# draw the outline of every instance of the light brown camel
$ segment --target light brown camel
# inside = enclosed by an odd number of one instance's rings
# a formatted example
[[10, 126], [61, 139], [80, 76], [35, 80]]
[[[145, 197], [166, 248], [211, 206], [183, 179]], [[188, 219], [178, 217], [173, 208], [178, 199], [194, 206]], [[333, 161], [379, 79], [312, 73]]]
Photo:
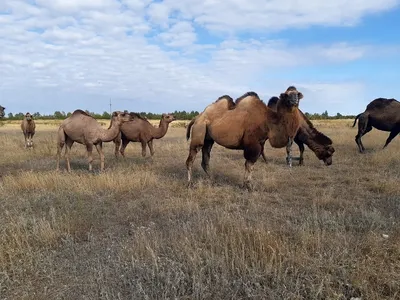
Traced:
[[93, 146], [95, 146], [100, 156], [101, 164], [101, 171], [104, 171], [104, 154], [102, 148], [102, 143], [112, 141], [119, 133], [121, 125], [125, 122], [132, 120], [132, 118], [129, 113], [117, 111], [112, 113], [110, 125], [109, 129], [104, 129], [97, 121], [97, 120], [82, 110], [78, 109], [73, 112], [71, 116], [65, 119], [61, 124], [58, 131], [57, 146], [57, 171], [59, 169], [61, 153], [64, 146], [65, 146], [65, 156], [67, 164], [67, 169], [69, 173], [71, 171], [69, 153], [74, 142], [85, 145], [87, 150], [89, 167], [89, 171], [92, 171], [92, 163], [93, 159], [92, 154]]
[[21, 129], [23, 133], [25, 141], [25, 148], [33, 148], [34, 146], [33, 141], [33, 137], [35, 134], [35, 129], [36, 127], [35, 122], [32, 115], [28, 112], [24, 115], [24, 117], [21, 123]]
[[188, 185], [191, 185], [191, 176], [193, 163], [198, 151], [202, 148], [202, 168], [210, 177], [209, 168], [210, 153], [213, 146], [214, 142], [228, 149], [233, 149], [244, 150], [245, 166], [245, 173], [244, 186], [250, 189], [251, 178], [254, 164], [262, 153], [264, 143], [268, 139], [272, 147], [277, 148], [281, 148], [286, 147], [288, 157], [287, 162], [291, 168], [291, 150], [292, 144], [300, 125], [300, 116], [298, 112], [299, 100], [303, 98], [303, 94], [295, 90], [288, 90], [280, 95], [280, 101], [276, 111], [268, 108], [255, 92], [249, 92], [238, 98], [234, 104], [231, 97], [225, 95], [221, 97], [215, 102], [207, 107], [203, 112], [189, 123], [187, 130], [187, 139], [190, 139], [190, 131], [192, 128], [192, 136], [189, 153], [186, 163], [188, 175]]
[[[298, 145], [300, 152], [299, 165], [304, 165], [304, 149], [305, 151], [304, 143], [314, 152], [314, 154], [328, 166], [332, 164], [332, 157], [335, 150], [332, 144], [332, 140], [327, 136], [316, 129], [312, 123], [299, 108], [299, 112], [302, 119], [300, 123], [300, 127], [295, 137], [294, 142]], [[268, 103], [268, 107], [276, 111], [279, 99], [278, 97], [271, 97]], [[263, 151], [262, 156], [266, 163], [266, 157]]]
[[131, 112], [132, 121], [127, 122], [122, 125], [120, 129], [120, 133], [113, 141], [115, 144], [115, 156], [118, 157], [119, 151], [124, 158], [125, 149], [130, 142], [140, 142], [142, 147], [142, 156], [145, 157], [146, 155], [146, 144], [149, 148], [152, 157], [155, 153], [153, 145], [153, 139], [159, 139], [165, 136], [168, 130], [170, 122], [177, 120], [172, 114], [162, 114], [162, 116], [158, 128], [154, 126], [144, 117], [136, 113]]
[[355, 138], [356, 143], [359, 149], [360, 154], [365, 152], [365, 148], [361, 140], [361, 137], [370, 131], [374, 127], [379, 130], [385, 131], [389, 131], [390, 133], [383, 147], [384, 149], [400, 132], [400, 102], [393, 98], [389, 99], [385, 98], [377, 98], [369, 103], [366, 108], [364, 112], [357, 115], [354, 121], [353, 126], [354, 127], [358, 118], [358, 132]]

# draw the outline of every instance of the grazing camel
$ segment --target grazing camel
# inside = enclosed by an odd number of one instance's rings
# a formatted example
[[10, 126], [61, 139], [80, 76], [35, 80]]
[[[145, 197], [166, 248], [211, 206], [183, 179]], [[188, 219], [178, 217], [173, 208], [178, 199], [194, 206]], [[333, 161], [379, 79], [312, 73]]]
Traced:
[[112, 113], [110, 127], [107, 129], [103, 129], [97, 120], [82, 110], [78, 109], [73, 112], [71, 116], [65, 119], [61, 124], [58, 131], [57, 146], [57, 171], [59, 169], [61, 153], [64, 146], [65, 146], [65, 156], [67, 164], [67, 169], [69, 173], [71, 171], [69, 153], [74, 142], [85, 145], [87, 150], [89, 167], [89, 171], [92, 171], [92, 163], [93, 159], [92, 154], [93, 146], [95, 146], [100, 156], [101, 164], [101, 171], [104, 171], [104, 154], [102, 148], [102, 142], [109, 142], [116, 138], [119, 133], [121, 125], [125, 122], [132, 120], [132, 118], [129, 113], [117, 111]]
[[[305, 148], [304, 145], [305, 144], [314, 152], [318, 159], [322, 160], [327, 166], [332, 165], [332, 156], [335, 151], [334, 147], [332, 145], [332, 140], [328, 137], [322, 133], [317, 130], [309, 119], [305, 115], [299, 108], [299, 112], [302, 119], [301, 121], [299, 130], [296, 135], [294, 141], [298, 145], [300, 152], [299, 165], [304, 165], [304, 156], [303, 156]], [[271, 97], [267, 105], [270, 108], [276, 112], [279, 99], [278, 97]], [[262, 156], [266, 163], [266, 157], [263, 151]]]
[[127, 122], [122, 125], [120, 129], [120, 133], [113, 141], [115, 144], [115, 156], [118, 157], [119, 151], [124, 158], [125, 149], [130, 142], [140, 142], [142, 146], [142, 156], [145, 157], [146, 155], [146, 144], [149, 148], [151, 156], [153, 156], [155, 152], [153, 146], [153, 139], [159, 139], [165, 136], [168, 130], [169, 126], [171, 122], [176, 120], [175, 116], [171, 114], [162, 114], [162, 116], [158, 128], [154, 126], [144, 117], [136, 113], [131, 113], [132, 121]]
[[35, 122], [32, 115], [28, 112], [27, 112], [24, 117], [21, 123], [21, 129], [24, 135], [25, 141], [25, 148], [32, 148], [34, 147], [33, 142], [33, 137], [35, 133], [35, 129], [36, 127]]
[[364, 112], [357, 115], [354, 121], [353, 126], [354, 127], [358, 118], [358, 132], [355, 138], [356, 143], [359, 149], [360, 154], [365, 152], [365, 148], [360, 138], [370, 131], [374, 127], [379, 130], [385, 131], [389, 131], [390, 133], [383, 147], [384, 149], [400, 132], [400, 102], [393, 98], [389, 99], [385, 98], [377, 98], [369, 103], [366, 108]]
[[288, 90], [281, 94], [276, 112], [268, 107], [255, 92], [248, 92], [233, 102], [232, 98], [226, 95], [219, 98], [205, 109], [202, 113], [191, 121], [187, 128], [187, 139], [190, 139], [190, 132], [192, 128], [192, 137], [188, 157], [186, 161], [188, 176], [188, 186], [191, 182], [192, 166], [198, 151], [202, 148], [202, 168], [209, 177], [209, 165], [210, 155], [214, 142], [226, 148], [231, 149], [243, 150], [245, 161], [245, 173], [244, 186], [251, 190], [250, 183], [254, 164], [262, 153], [264, 144], [267, 139], [273, 148], [287, 148], [287, 163], [291, 167], [291, 146], [300, 125], [300, 116], [298, 112], [299, 100], [303, 98], [303, 94], [295, 90]]
[[4, 117], [5, 115], [5, 110], [6, 108], [0, 105], [0, 119]]

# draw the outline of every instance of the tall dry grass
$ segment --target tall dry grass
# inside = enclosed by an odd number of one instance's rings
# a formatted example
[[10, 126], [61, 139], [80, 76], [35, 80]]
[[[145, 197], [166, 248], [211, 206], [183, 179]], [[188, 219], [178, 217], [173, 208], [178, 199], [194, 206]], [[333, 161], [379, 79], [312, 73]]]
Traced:
[[[214, 181], [209, 183], [200, 167], [200, 154], [196, 160], [194, 176], [195, 188], [187, 190], [185, 165], [188, 149], [183, 128], [171, 128], [163, 139], [155, 141], [155, 157], [142, 159], [139, 145], [130, 143], [126, 151], [126, 159], [114, 159], [112, 143], [105, 144], [106, 172], [88, 173], [84, 146], [74, 144], [71, 156], [72, 173], [55, 172], [56, 126], [39, 123], [35, 139], [36, 148], [32, 151], [23, 149], [23, 134], [9, 123], [0, 128], [0, 259], [0, 299], [328, 299], [400, 299], [400, 161], [399, 157], [400, 141], [397, 137], [385, 150], [381, 148], [388, 134], [374, 130], [363, 139], [368, 151], [365, 155], [358, 154], [354, 139], [356, 133], [351, 120], [337, 121], [314, 121], [317, 127], [333, 139], [336, 151], [332, 167], [325, 167], [308, 148], [305, 153], [305, 167], [295, 166], [290, 170], [285, 166], [285, 149], [266, 149], [268, 164], [258, 161], [254, 173], [255, 191], [248, 192], [240, 188], [243, 179], [244, 163], [242, 153], [217, 146], [213, 149], [211, 163]], [[94, 169], [99, 170], [98, 156], [97, 160]]]

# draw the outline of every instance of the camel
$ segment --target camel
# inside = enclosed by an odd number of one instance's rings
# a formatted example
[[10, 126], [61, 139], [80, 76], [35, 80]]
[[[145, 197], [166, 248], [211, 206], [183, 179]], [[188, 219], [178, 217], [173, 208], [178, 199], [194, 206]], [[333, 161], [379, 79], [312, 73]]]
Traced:
[[354, 127], [358, 119], [358, 132], [355, 138], [356, 143], [358, 147], [360, 153], [364, 153], [365, 148], [360, 138], [370, 131], [374, 127], [379, 130], [384, 131], [389, 131], [390, 133], [383, 147], [383, 148], [387, 147], [390, 142], [400, 133], [400, 102], [395, 99], [391, 98], [377, 98], [370, 102], [367, 106], [365, 111], [361, 113], [356, 116], [352, 127]]
[[34, 147], [33, 142], [33, 137], [35, 134], [35, 129], [36, 127], [35, 122], [32, 115], [28, 112], [27, 112], [24, 117], [21, 123], [21, 129], [24, 135], [25, 141], [25, 148], [32, 148]]
[[59, 169], [61, 153], [64, 146], [65, 146], [65, 156], [67, 164], [67, 169], [69, 173], [71, 171], [69, 153], [74, 142], [85, 145], [87, 150], [88, 157], [89, 171], [92, 171], [92, 163], [93, 159], [92, 154], [93, 146], [95, 146], [100, 156], [101, 164], [101, 171], [104, 171], [104, 154], [102, 148], [102, 142], [109, 142], [116, 138], [119, 133], [121, 125], [125, 122], [132, 120], [130, 114], [125, 111], [124, 112], [116, 111], [112, 113], [110, 125], [109, 129], [103, 129], [97, 120], [82, 110], [78, 109], [73, 112], [71, 116], [65, 119], [61, 124], [58, 131], [57, 144], [57, 171]]
[[[299, 108], [299, 112], [302, 119], [300, 125], [301, 123], [299, 130], [296, 135], [294, 141], [298, 145], [300, 152], [299, 165], [304, 165], [304, 149], [305, 151], [304, 143], [314, 152], [318, 159], [322, 160], [324, 164], [328, 166], [332, 164], [332, 156], [335, 151], [334, 147], [332, 145], [332, 140], [328, 137], [316, 129], [310, 120], [309, 120]], [[271, 97], [267, 105], [270, 108], [276, 112], [279, 99], [278, 97]], [[262, 153], [262, 157], [266, 163], [267, 162], [264, 151]]]
[[125, 156], [125, 149], [130, 142], [140, 142], [142, 147], [142, 156], [145, 157], [146, 155], [146, 144], [149, 148], [152, 157], [155, 153], [153, 145], [153, 139], [159, 139], [165, 136], [168, 130], [170, 123], [176, 120], [175, 116], [171, 114], [162, 114], [162, 116], [158, 128], [154, 126], [144, 117], [136, 113], [131, 112], [130, 114], [133, 120], [125, 123], [120, 127], [120, 132], [117, 136], [113, 141], [115, 144], [115, 156], [118, 157], [119, 151], [124, 158]]
[[191, 183], [192, 166], [198, 151], [202, 148], [202, 168], [210, 178], [209, 165], [210, 155], [214, 142], [226, 148], [231, 149], [243, 150], [245, 161], [245, 172], [244, 187], [251, 189], [251, 178], [254, 165], [263, 151], [263, 146], [267, 138], [272, 147], [277, 148], [286, 147], [287, 155], [287, 164], [292, 167], [291, 149], [294, 139], [300, 126], [301, 119], [298, 110], [299, 101], [304, 96], [293, 87], [289, 87], [285, 92], [280, 94], [280, 100], [276, 112], [268, 107], [255, 92], [248, 92], [234, 101], [230, 96], [226, 95], [220, 97], [213, 103], [207, 106], [204, 111], [189, 123], [186, 135], [188, 140], [192, 129], [192, 137], [188, 157], [186, 161], [188, 176], [188, 187]]
[[6, 108], [0, 105], [0, 119], [4, 117], [5, 115], [5, 110]]

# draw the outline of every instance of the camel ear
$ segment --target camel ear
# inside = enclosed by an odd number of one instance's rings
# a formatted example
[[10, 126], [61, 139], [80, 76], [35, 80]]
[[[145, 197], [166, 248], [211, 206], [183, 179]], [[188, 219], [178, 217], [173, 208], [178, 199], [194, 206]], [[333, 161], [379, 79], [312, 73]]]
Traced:
[[112, 116], [117, 116], [118, 115], [117, 112], [114, 111], [112, 114]]
[[298, 92], [298, 98], [299, 100], [303, 98], [303, 94], [300, 92]]

